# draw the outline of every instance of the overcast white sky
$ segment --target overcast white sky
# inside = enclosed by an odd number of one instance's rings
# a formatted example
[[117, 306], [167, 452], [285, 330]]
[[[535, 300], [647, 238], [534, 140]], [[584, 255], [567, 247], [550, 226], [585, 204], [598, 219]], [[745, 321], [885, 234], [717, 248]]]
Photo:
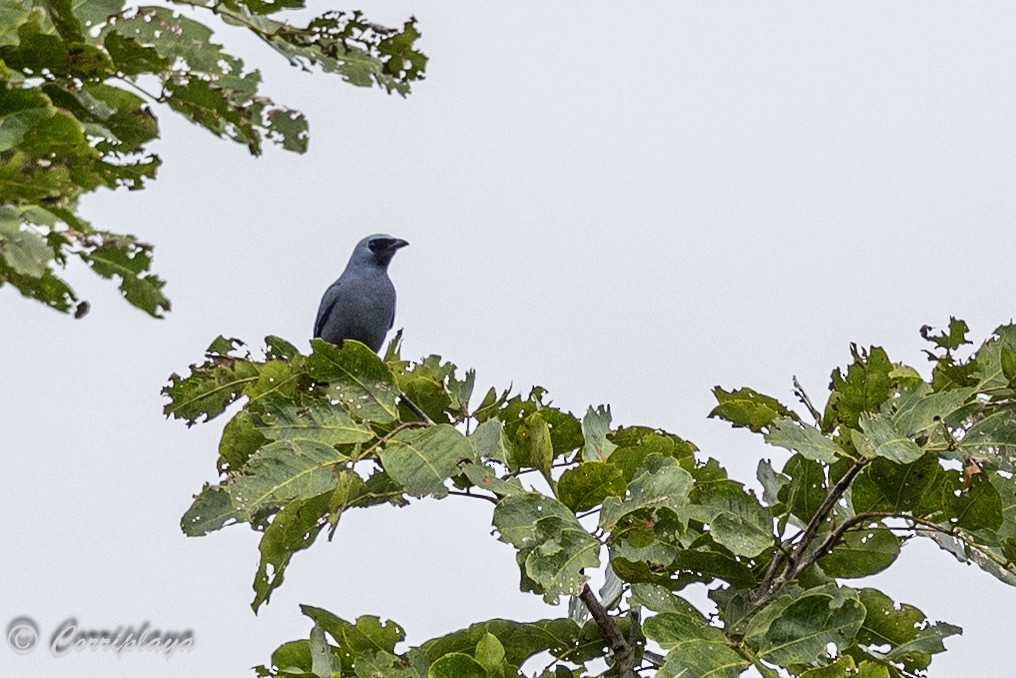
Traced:
[[[306, 345], [319, 299], [362, 235], [383, 230], [411, 241], [392, 264], [407, 357], [438, 353], [478, 372], [478, 387], [543, 384], [557, 404], [580, 414], [588, 404], [611, 403], [617, 423], [655, 425], [685, 435], [749, 483], [759, 458], [786, 459], [753, 436], [708, 419], [712, 385], [751, 386], [790, 402], [793, 374], [823, 403], [830, 370], [849, 361], [848, 343], [875, 344], [926, 372], [918, 327], [964, 317], [978, 342], [1013, 315], [1016, 135], [1015, 6], [1012, 2], [857, 2], [371, 3], [361, 5], [374, 21], [396, 23], [415, 12], [432, 62], [407, 101], [294, 71], [262, 45], [230, 29], [222, 38], [265, 74], [267, 93], [311, 118], [311, 151], [303, 157], [272, 150], [259, 160], [160, 109], [164, 166], [149, 190], [90, 197], [83, 210], [98, 226], [132, 232], [156, 244], [156, 265], [175, 307], [166, 321], [154, 321], [116, 298], [115, 288], [75, 269], [69, 274], [94, 309], [78, 322], [1, 289], [0, 449], [2, 458], [0, 629], [18, 614], [35, 618], [45, 639], [68, 616], [98, 630], [148, 622], [157, 629], [194, 631], [195, 651], [166, 660], [145, 655], [51, 657], [40, 651], [22, 658], [0, 647], [0, 675], [240, 676], [281, 644], [310, 630], [296, 604], [309, 602], [348, 618], [371, 613], [400, 622], [413, 644], [489, 617], [533, 619], [559, 614], [518, 589], [513, 550], [490, 536], [488, 505], [454, 498], [345, 515], [334, 540], [295, 556], [284, 585], [256, 618], [249, 609], [258, 535], [240, 526], [192, 540], [179, 532], [179, 517], [213, 471], [222, 420], [190, 429], [162, 418], [160, 390], [171, 372], [184, 370], [220, 332], [257, 344], [269, 333]], [[966, 629], [932, 665], [932, 675], [1009, 678], [1016, 591], [930, 545], [910, 544], [891, 571], [870, 581], [895, 598]]]

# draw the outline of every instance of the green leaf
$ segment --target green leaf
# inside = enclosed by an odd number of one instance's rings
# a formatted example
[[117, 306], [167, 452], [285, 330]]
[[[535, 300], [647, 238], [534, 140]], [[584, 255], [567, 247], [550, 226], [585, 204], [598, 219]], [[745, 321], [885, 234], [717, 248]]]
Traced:
[[827, 496], [828, 491], [825, 471], [819, 463], [805, 458], [799, 454], [795, 454], [788, 460], [783, 469], [783, 473], [790, 477], [790, 482], [780, 489], [778, 495], [779, 500], [785, 504], [789, 512], [798, 518], [802, 525], [806, 524], [815, 514]]
[[854, 678], [857, 674], [856, 669], [856, 665], [852, 657], [848, 655], [842, 655], [833, 662], [825, 666], [820, 667], [807, 670], [800, 674], [800, 678]]
[[405, 632], [400, 625], [390, 620], [383, 622], [376, 616], [359, 616], [355, 623], [351, 623], [321, 608], [301, 604], [300, 610], [331, 636], [338, 646], [338, 654], [343, 675], [351, 674], [353, 667], [362, 657], [380, 653], [392, 653], [396, 644], [405, 639]]
[[942, 471], [937, 458], [927, 453], [911, 464], [899, 464], [883, 458], [877, 458], [867, 465], [854, 480], [851, 487], [851, 502], [856, 513], [869, 512], [884, 512], [895, 513], [913, 510], [918, 506], [926, 494], [934, 485]]
[[477, 643], [474, 657], [483, 668], [488, 676], [504, 676], [509, 668], [505, 658], [505, 649], [497, 637], [487, 632]]
[[750, 621], [745, 633], [745, 642], [751, 646], [762, 659], [781, 666], [811, 663], [821, 656], [830, 642], [842, 650], [849, 647], [865, 619], [866, 612], [856, 592], [850, 589], [831, 584], [817, 588], [783, 594], [772, 600]]
[[484, 667], [472, 657], [467, 654], [459, 653], [452, 653], [437, 659], [431, 666], [427, 678], [487, 678], [488, 674]]
[[170, 376], [170, 382], [161, 392], [171, 400], [164, 408], [165, 415], [186, 420], [189, 426], [201, 420], [208, 421], [223, 413], [228, 406], [242, 395], [246, 387], [258, 380], [260, 366], [247, 358], [219, 356], [213, 356], [200, 366], [191, 365], [191, 374], [185, 379], [175, 374]]
[[771, 430], [765, 434], [764, 438], [768, 444], [785, 448], [798, 453], [810, 460], [831, 463], [835, 461], [838, 456], [842, 456], [844, 452], [833, 440], [814, 427], [792, 419], [782, 418], [771, 423]]
[[890, 407], [890, 416], [897, 430], [907, 436], [914, 436], [941, 425], [940, 423], [947, 420], [964, 406], [974, 393], [976, 389], [968, 388], [958, 388], [935, 393], [928, 384], [922, 382], [916, 388], [902, 391], [900, 397], [887, 403]]
[[388, 366], [368, 347], [359, 342], [351, 340], [345, 341], [341, 348], [320, 339], [312, 339], [312, 353], [307, 362], [311, 377], [329, 383], [331, 395], [343, 404], [352, 415], [359, 419], [385, 424], [396, 420], [398, 416], [396, 399], [398, 394], [395, 378]]
[[239, 517], [227, 492], [220, 486], [210, 486], [206, 484], [184, 515], [181, 520], [181, 528], [187, 536], [202, 536], [237, 521]]
[[48, 266], [54, 255], [51, 248], [41, 236], [36, 233], [22, 229], [21, 220], [10, 207], [0, 207], [0, 259], [14, 272], [23, 276], [38, 278], [48, 271]]
[[721, 630], [708, 624], [707, 620], [689, 604], [681, 599], [674, 597], [667, 610], [646, 619], [643, 625], [644, 634], [665, 649], [669, 650], [659, 676], [697, 676], [713, 678], [735, 678], [748, 666], [748, 662], [733, 649]]
[[529, 658], [541, 652], [548, 651], [556, 657], [572, 650], [580, 638], [580, 627], [570, 619], [543, 620], [532, 622], [522, 622], [500, 619], [495, 619], [477, 623], [448, 635], [427, 641], [421, 648], [428, 660], [433, 661], [452, 652], [472, 653], [488, 634], [498, 639], [505, 651], [505, 660], [511, 665], [520, 666]]
[[473, 443], [478, 456], [483, 459], [487, 459], [507, 464], [510, 444], [505, 435], [503, 422], [496, 419], [491, 419], [481, 423], [469, 437]]
[[255, 598], [250, 606], [256, 613], [261, 605], [269, 601], [271, 593], [283, 583], [285, 571], [293, 554], [297, 551], [308, 548], [315, 540], [326, 521], [329, 493], [323, 493], [305, 500], [301, 499], [291, 501], [280, 510], [265, 530], [259, 545], [260, 559], [259, 568], [254, 581]]
[[969, 485], [960, 495], [954, 497], [953, 509], [955, 513], [955, 521], [956, 525], [970, 531], [985, 529], [994, 531], [999, 529], [1003, 523], [1003, 508], [1002, 499], [999, 493], [983, 473], [977, 473], [970, 478]]
[[582, 573], [582, 568], [599, 566], [600, 542], [582, 527], [569, 509], [556, 500], [534, 493], [508, 496], [500, 500], [494, 511], [494, 526], [499, 531], [501, 540], [513, 544], [519, 551], [519, 560], [523, 576], [539, 587], [547, 603], [554, 603], [561, 594], [578, 595], [587, 578]]
[[891, 390], [891, 376], [892, 365], [885, 351], [880, 347], [871, 347], [868, 352], [858, 351], [856, 345], [851, 345], [851, 351], [854, 361], [848, 368], [845, 376], [838, 368], [831, 373], [831, 392], [822, 420], [822, 431], [828, 434], [839, 424], [856, 429], [861, 413], [874, 413], [878, 411], [879, 406], [889, 398]]
[[692, 476], [682, 468], [675, 459], [653, 455], [647, 458], [639, 473], [628, 486], [628, 495], [623, 498], [612, 496], [604, 499], [600, 517], [600, 526], [610, 531], [626, 515], [642, 509], [653, 509], [666, 508], [681, 516], [689, 502], [689, 494], [694, 483]]
[[258, 428], [261, 424], [260, 419], [248, 409], [242, 409], [224, 426], [219, 445], [219, 455], [217, 466], [221, 473], [242, 468], [252, 454], [270, 441], [261, 434]]
[[438, 498], [446, 496], [448, 491], [444, 482], [455, 473], [460, 462], [473, 459], [474, 455], [473, 449], [467, 438], [448, 423], [431, 427], [400, 431], [384, 445], [379, 454], [383, 466], [393, 479], [404, 487], [409, 494], [418, 497], [432, 495]]
[[841, 542], [827, 555], [819, 559], [818, 564], [827, 575], [838, 578], [857, 578], [873, 575], [886, 569], [895, 561], [900, 552], [900, 540], [889, 530], [882, 527], [869, 527], [864, 529], [848, 531]]
[[612, 418], [609, 406], [601, 406], [594, 410], [590, 405], [582, 422], [582, 429], [585, 445], [583, 451], [583, 460], [588, 461], [606, 461], [617, 446], [616, 444], [607, 439], [607, 435], [610, 431], [610, 425]]
[[982, 457], [990, 459], [996, 463], [1000, 469], [1010, 472], [1016, 471], [1016, 409], [1006, 408], [983, 418], [968, 429], [962, 439], [958, 443], [958, 447], [966, 457]]
[[773, 507], [781, 502], [779, 495], [783, 487], [787, 486], [790, 482], [790, 478], [782, 473], [776, 472], [773, 468], [770, 461], [766, 459], [761, 459], [757, 467], [756, 477], [763, 488], [763, 501], [768, 505]]
[[498, 477], [490, 466], [480, 463], [467, 463], [462, 466], [462, 471], [472, 485], [480, 489], [489, 491], [500, 496], [519, 494], [526, 492], [518, 479], [513, 477], [506, 480]]
[[682, 511], [682, 515], [708, 524], [713, 539], [737, 555], [753, 557], [773, 545], [773, 520], [769, 509], [762, 506], [754, 496], [745, 492], [740, 484], [732, 481], [721, 481], [707, 484], [698, 483], [692, 495], [692, 503]]
[[554, 454], [553, 445], [551, 439], [551, 430], [549, 424], [539, 411], [528, 416], [517, 429], [514, 437], [510, 461], [513, 468], [535, 468], [548, 475]]
[[728, 392], [716, 385], [712, 391], [719, 404], [709, 414], [710, 418], [717, 417], [729, 422], [735, 427], [746, 427], [755, 432], [760, 432], [780, 419], [798, 420], [797, 414], [773, 398], [759, 393], [749, 388], [742, 388]]
[[969, 328], [965, 321], [958, 319], [954, 317], [950, 317], [949, 328], [938, 335], [931, 335], [932, 328], [927, 325], [921, 328], [921, 337], [941, 348], [948, 350], [954, 350], [965, 344], [973, 343], [965, 338]]
[[602, 503], [607, 496], [623, 496], [628, 487], [618, 466], [596, 461], [587, 461], [574, 468], [566, 470], [559, 479], [557, 486], [557, 495], [561, 502], [576, 512], [586, 511]]
[[931, 663], [931, 655], [945, 651], [942, 641], [947, 636], [963, 633], [961, 628], [943, 623], [929, 624], [924, 614], [916, 608], [909, 605], [896, 606], [889, 597], [877, 590], [868, 588], [857, 591], [866, 610], [865, 620], [857, 635], [857, 643], [882, 647], [888, 646], [889, 651], [883, 654], [886, 660], [902, 666], [909, 673], [926, 670]]
[[852, 442], [857, 450], [869, 458], [882, 457], [901, 464], [908, 464], [917, 460], [924, 454], [923, 450], [907, 436], [897, 429], [893, 422], [882, 414], [874, 415], [865, 414], [860, 415], [859, 425], [863, 435], [855, 430], [851, 435]]
[[304, 406], [299, 406], [280, 398], [262, 399], [260, 405], [260, 424], [256, 426], [260, 434], [269, 440], [311, 440], [327, 445], [337, 445], [368, 442], [376, 436], [369, 426], [355, 422], [348, 412], [340, 406], [324, 402], [311, 402]]
[[242, 474], [233, 479], [225, 486], [237, 511], [247, 520], [267, 510], [271, 510], [290, 501], [310, 499], [334, 488], [338, 472], [338, 467], [348, 461], [348, 456], [327, 445], [311, 440], [283, 440], [268, 444], [252, 455], [242, 470]]
[[322, 678], [331, 678], [333, 674], [338, 672], [340, 665], [325, 637], [325, 632], [319, 625], [315, 624], [312, 629], [310, 636], [309, 646], [311, 661], [311, 669], [314, 674]]

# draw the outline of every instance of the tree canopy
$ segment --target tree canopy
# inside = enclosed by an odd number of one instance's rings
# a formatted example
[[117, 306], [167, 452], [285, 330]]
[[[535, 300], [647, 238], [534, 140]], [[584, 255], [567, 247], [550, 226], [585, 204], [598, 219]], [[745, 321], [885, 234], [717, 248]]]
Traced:
[[408, 94], [412, 83], [423, 78], [427, 59], [415, 46], [420, 34], [412, 17], [397, 29], [370, 22], [361, 12], [329, 11], [303, 24], [293, 24], [278, 16], [304, 7], [304, 0], [171, 0], [185, 12], [165, 6], [125, 6], [125, 0], [8, 0], [0, 10], [0, 287], [8, 285], [58, 311], [83, 315], [88, 307], [59, 273], [69, 259], [78, 258], [100, 276], [116, 280], [126, 301], [157, 318], [170, 308], [163, 281], [152, 271], [152, 247], [131, 235], [93, 227], [78, 214], [79, 197], [100, 188], [139, 190], [155, 178], [161, 159], [147, 148], [160, 134], [153, 104], [162, 104], [219, 137], [245, 144], [254, 156], [261, 153], [266, 140], [298, 153], [307, 150], [308, 122], [300, 112], [276, 104], [260, 91], [261, 75], [214, 41], [213, 29], [188, 15], [208, 12], [226, 24], [247, 29], [298, 69], [318, 68], [356, 86], [378, 86], [390, 93]]
[[[912, 366], [892, 361], [882, 347], [852, 348], [850, 365], [832, 371], [828, 399], [821, 409], [797, 386], [800, 412], [751, 388], [716, 389], [714, 416], [793, 453], [779, 471], [763, 459], [757, 469], [761, 498], [681, 436], [650, 426], [613, 427], [609, 406], [590, 407], [581, 417], [554, 406], [539, 386], [526, 396], [490, 388], [476, 403], [474, 374], [433, 355], [415, 362], [401, 358], [397, 336], [382, 359], [352, 340], [340, 348], [316, 339], [308, 355], [278, 337], [268, 337], [263, 357], [255, 357], [236, 340], [217, 339], [186, 377], [172, 376], [165, 413], [191, 424], [216, 418], [240, 402], [223, 430], [216, 461], [222, 482], [204, 487], [181, 521], [187, 535], [200, 536], [240, 522], [262, 533], [252, 607], [257, 610], [283, 582], [288, 562], [326, 531], [331, 539], [345, 511], [388, 504], [407, 507], [417, 498], [467, 497], [490, 503], [496, 535], [515, 549], [521, 589], [552, 603], [573, 596], [572, 615], [534, 622], [491, 619], [407, 649], [400, 625], [365, 615], [351, 621], [314, 606], [301, 608], [313, 624], [309, 638], [279, 646], [259, 676], [516, 676], [529, 658], [545, 653], [550, 659], [540, 676], [596, 676], [607, 661], [610, 675], [735, 676], [752, 667], [766, 677], [788, 674], [810, 678], [922, 676], [958, 626], [932, 621], [911, 604], [899, 603], [859, 581], [891, 567], [909, 540], [930, 539], [957, 560], [972, 563], [1006, 584], [1016, 585], [1016, 491], [1012, 446], [1016, 441], [1016, 325], [1004, 325], [971, 353], [965, 322], [954, 319], [942, 333], [922, 328], [933, 370], [927, 380]], [[681, 593], [692, 583], [706, 583], [715, 610], [698, 610]], [[597, 595], [586, 582], [595, 568], [605, 568], [607, 583]]]

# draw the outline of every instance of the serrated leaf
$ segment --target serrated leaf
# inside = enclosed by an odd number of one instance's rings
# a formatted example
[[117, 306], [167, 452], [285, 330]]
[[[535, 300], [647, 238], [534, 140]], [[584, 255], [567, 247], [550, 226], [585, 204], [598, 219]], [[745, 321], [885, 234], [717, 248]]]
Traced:
[[419, 497], [430, 495], [440, 498], [447, 495], [445, 481], [453, 475], [461, 461], [473, 459], [473, 449], [466, 437], [448, 423], [422, 429], [412, 429], [399, 432], [384, 445], [379, 454], [383, 466], [393, 479], [405, 488], [408, 494]]
[[185, 420], [190, 425], [202, 420], [207, 421], [220, 415], [228, 406], [242, 395], [247, 386], [258, 381], [260, 366], [248, 358], [212, 358], [200, 366], [193, 365], [189, 377], [182, 378], [175, 374], [170, 376], [170, 382], [161, 392], [171, 400], [164, 408], [165, 415]]
[[921, 334], [923, 338], [933, 343], [937, 346], [949, 350], [954, 350], [965, 344], [972, 343], [966, 339], [966, 335], [969, 330], [967, 323], [960, 319], [954, 317], [950, 317], [949, 328], [937, 335], [931, 335], [932, 328], [928, 326], [921, 327]]

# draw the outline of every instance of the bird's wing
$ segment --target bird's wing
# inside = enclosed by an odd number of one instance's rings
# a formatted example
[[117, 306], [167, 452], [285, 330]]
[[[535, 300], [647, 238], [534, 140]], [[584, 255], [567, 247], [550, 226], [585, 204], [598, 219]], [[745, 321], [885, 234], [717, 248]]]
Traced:
[[335, 281], [326, 291], [321, 301], [314, 326], [313, 337], [320, 337], [324, 327], [334, 308], [339, 296], [340, 281]]

